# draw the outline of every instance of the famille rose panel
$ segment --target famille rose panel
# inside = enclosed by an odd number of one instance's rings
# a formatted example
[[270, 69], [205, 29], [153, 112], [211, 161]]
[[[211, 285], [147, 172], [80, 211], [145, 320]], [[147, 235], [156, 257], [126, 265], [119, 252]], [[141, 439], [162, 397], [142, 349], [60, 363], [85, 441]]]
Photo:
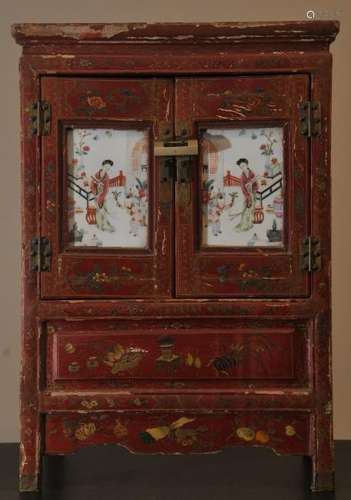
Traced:
[[148, 141], [148, 130], [105, 128], [70, 128], [66, 130], [67, 160], [67, 171], [66, 175], [67, 205], [68, 242], [71, 247], [111, 247], [144, 249], [148, 247], [149, 160]]
[[232, 128], [221, 128], [207, 128], [202, 134], [202, 245], [210, 247], [283, 247], [284, 237], [284, 136], [282, 127]]

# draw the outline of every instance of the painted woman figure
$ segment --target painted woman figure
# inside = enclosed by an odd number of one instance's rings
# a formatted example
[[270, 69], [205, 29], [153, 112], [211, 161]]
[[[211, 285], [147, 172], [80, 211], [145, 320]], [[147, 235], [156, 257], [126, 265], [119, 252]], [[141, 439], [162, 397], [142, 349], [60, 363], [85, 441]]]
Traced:
[[237, 231], [246, 231], [250, 230], [253, 226], [254, 212], [255, 209], [256, 193], [258, 189], [258, 185], [255, 173], [249, 168], [248, 164], [248, 160], [245, 158], [240, 158], [236, 163], [241, 170], [240, 183], [241, 189], [244, 197], [243, 208], [241, 214], [241, 219], [239, 224], [235, 227]]
[[114, 232], [115, 230], [114, 226], [110, 223], [107, 209], [106, 204], [106, 200], [110, 185], [110, 178], [107, 171], [114, 163], [110, 160], [104, 160], [101, 165], [101, 167], [95, 175], [91, 177], [91, 182], [90, 187], [91, 191], [95, 196], [96, 218], [96, 222], [97, 228], [103, 231]]

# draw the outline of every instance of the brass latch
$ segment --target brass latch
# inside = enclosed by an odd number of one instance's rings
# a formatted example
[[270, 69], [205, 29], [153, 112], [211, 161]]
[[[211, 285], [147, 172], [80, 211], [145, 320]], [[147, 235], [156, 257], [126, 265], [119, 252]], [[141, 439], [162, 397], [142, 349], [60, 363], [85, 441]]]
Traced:
[[311, 236], [303, 240], [302, 245], [301, 265], [301, 269], [305, 271], [312, 272], [317, 271], [321, 269], [321, 249], [320, 240], [317, 238]]
[[187, 139], [183, 137], [175, 140], [156, 141], [154, 145], [154, 153], [156, 157], [161, 157], [160, 164], [160, 175], [161, 183], [168, 183], [174, 180], [178, 183], [186, 183], [191, 181], [191, 156], [197, 156], [199, 148], [197, 139]]
[[155, 156], [161, 157], [168, 156], [193, 156], [198, 154], [198, 141], [195, 139], [181, 139], [177, 140], [161, 141], [156, 141], [154, 145], [154, 152]]
[[36, 237], [31, 240], [30, 245], [30, 267], [31, 271], [36, 272], [43, 272], [51, 270], [51, 257], [52, 253], [50, 241], [47, 237]]

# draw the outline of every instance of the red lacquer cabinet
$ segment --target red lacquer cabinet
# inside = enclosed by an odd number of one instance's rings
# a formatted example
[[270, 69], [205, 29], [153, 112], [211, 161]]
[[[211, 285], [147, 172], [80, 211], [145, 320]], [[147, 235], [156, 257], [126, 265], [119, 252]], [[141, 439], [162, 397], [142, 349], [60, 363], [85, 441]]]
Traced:
[[24, 47], [21, 62], [23, 275], [20, 489], [26, 491], [38, 490], [42, 454], [67, 454], [89, 444], [116, 443], [140, 453], [193, 453], [218, 451], [231, 446], [265, 446], [279, 453], [304, 455], [311, 458], [313, 491], [334, 488], [330, 346], [331, 324], [330, 295], [330, 161], [331, 43], [339, 30], [337, 21], [271, 23], [51, 25], [27, 24], [13, 26], [14, 37]]

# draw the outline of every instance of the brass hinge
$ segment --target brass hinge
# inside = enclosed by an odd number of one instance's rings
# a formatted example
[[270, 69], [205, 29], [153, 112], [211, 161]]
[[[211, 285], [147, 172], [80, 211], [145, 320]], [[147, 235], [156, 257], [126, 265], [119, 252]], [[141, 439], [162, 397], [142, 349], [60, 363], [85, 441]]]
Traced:
[[299, 107], [300, 125], [300, 131], [301, 135], [308, 137], [318, 136], [321, 135], [321, 103], [317, 101], [306, 101], [301, 103]]
[[32, 136], [46, 136], [50, 134], [51, 124], [51, 106], [48, 102], [39, 100], [33, 103], [32, 104], [29, 111], [30, 117], [30, 124], [29, 124]]
[[311, 236], [304, 239], [302, 243], [301, 268], [303, 270], [308, 272], [312, 272], [317, 271], [321, 269], [321, 249], [320, 240], [317, 238]]
[[50, 241], [47, 237], [36, 237], [31, 240], [30, 245], [30, 267], [31, 271], [36, 272], [46, 272], [51, 270], [51, 257], [52, 253]]

